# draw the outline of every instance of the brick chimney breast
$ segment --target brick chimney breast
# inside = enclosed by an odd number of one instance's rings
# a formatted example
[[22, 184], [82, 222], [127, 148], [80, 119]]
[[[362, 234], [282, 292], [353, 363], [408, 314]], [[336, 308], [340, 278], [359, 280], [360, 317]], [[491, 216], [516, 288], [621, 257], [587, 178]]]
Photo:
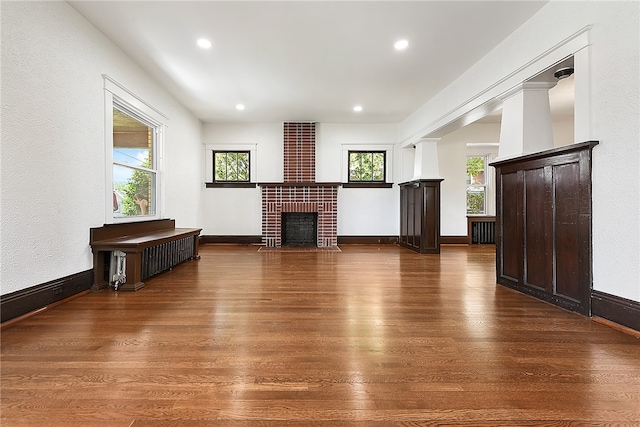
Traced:
[[317, 247], [337, 247], [337, 194], [340, 183], [315, 183], [315, 142], [316, 124], [312, 122], [283, 122], [283, 160], [284, 170], [282, 183], [260, 183], [262, 196], [262, 238], [264, 246], [270, 248], [280, 248], [283, 242], [282, 235], [283, 216], [292, 213], [317, 213], [316, 228], [316, 237]]
[[297, 182], [304, 182], [308, 183], [315, 182], [315, 136], [316, 124], [311, 122], [284, 122], [283, 126], [284, 146], [284, 183]]

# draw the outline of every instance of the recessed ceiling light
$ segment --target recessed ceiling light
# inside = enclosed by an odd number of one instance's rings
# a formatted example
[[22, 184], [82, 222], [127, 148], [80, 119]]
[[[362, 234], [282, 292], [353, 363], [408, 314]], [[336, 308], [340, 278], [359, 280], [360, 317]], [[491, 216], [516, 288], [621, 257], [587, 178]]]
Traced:
[[395, 42], [394, 47], [396, 50], [403, 50], [407, 48], [409, 44], [407, 40], [405, 39], [401, 39], [403, 40], [397, 40], [399, 41]]
[[353, 107], [353, 111], [357, 112], [361, 112], [362, 110], [363, 109], [361, 105], [357, 105]]
[[197, 45], [202, 48], [204, 49], [208, 49], [211, 48], [212, 44], [209, 40], [202, 38], [197, 40]]
[[245, 108], [246, 107], [242, 104], [237, 104], [236, 107], [237, 110], [244, 110]]

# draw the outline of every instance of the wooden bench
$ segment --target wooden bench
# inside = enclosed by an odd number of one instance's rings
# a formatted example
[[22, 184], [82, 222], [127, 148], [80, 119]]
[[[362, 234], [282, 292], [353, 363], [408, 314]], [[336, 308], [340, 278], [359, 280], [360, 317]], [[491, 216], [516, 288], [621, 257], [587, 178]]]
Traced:
[[123, 251], [126, 255], [126, 282], [120, 285], [119, 289], [136, 291], [144, 286], [144, 280], [154, 275], [171, 268], [179, 263], [189, 259], [199, 259], [198, 251], [200, 228], [175, 228], [175, 220], [168, 219], [116, 224], [105, 224], [104, 226], [90, 229], [90, 244], [93, 253], [94, 291], [110, 286], [109, 270], [111, 251]]

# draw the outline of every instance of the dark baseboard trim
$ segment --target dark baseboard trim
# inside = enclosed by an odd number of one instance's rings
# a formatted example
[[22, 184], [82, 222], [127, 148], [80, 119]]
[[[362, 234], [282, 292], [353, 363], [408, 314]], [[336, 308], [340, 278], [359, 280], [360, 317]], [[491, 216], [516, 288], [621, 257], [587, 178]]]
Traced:
[[440, 244], [461, 244], [468, 245], [469, 241], [467, 236], [440, 236]]
[[242, 244], [246, 245], [255, 244], [262, 244], [262, 236], [258, 235], [201, 235], [199, 243], [202, 244]]
[[90, 289], [93, 284], [93, 270], [87, 270], [82, 272], [68, 276], [5, 295], [0, 296], [0, 322], [4, 323], [9, 320], [22, 316], [33, 311], [41, 309], [59, 301], [63, 300]]
[[[241, 244], [262, 245], [262, 236], [258, 235], [201, 235], [199, 244]], [[337, 236], [338, 244], [398, 244], [398, 236]]]
[[365, 182], [360, 182], [362, 183], [355, 182], [352, 182], [348, 183], [342, 183], [342, 187], [345, 188], [391, 188], [393, 187], [393, 183], [387, 183]]
[[257, 187], [256, 183], [242, 182], [225, 182], [221, 183], [215, 182], [208, 182], [204, 184], [206, 188], [255, 188]]
[[398, 236], [338, 236], [337, 241], [338, 245], [343, 244], [398, 244]]
[[592, 315], [600, 317], [640, 332], [640, 302], [638, 302], [594, 290], [591, 294]]
[[586, 316], [590, 316], [590, 308], [587, 302], [583, 304], [579, 301], [563, 298], [553, 294], [548, 293], [544, 290], [534, 288], [530, 286], [525, 286], [516, 280], [514, 280], [505, 276], [498, 276], [497, 279], [498, 284], [522, 293], [528, 295], [532, 296], [538, 299], [549, 303], [564, 309], [578, 313]]

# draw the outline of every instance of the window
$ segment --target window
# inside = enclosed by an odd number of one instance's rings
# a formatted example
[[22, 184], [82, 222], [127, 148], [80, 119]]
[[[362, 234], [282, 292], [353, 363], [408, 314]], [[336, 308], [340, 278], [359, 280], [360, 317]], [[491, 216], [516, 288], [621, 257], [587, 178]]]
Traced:
[[154, 216], [156, 212], [157, 201], [156, 192], [156, 185], [158, 173], [157, 166], [155, 128], [139, 119], [119, 105], [114, 101], [113, 116], [113, 172], [112, 176], [113, 208], [114, 217]]
[[106, 132], [105, 136], [106, 162], [106, 222], [128, 222], [161, 218], [162, 139], [164, 127], [168, 121], [166, 117], [104, 74]]
[[486, 213], [486, 194], [487, 190], [486, 177], [486, 156], [469, 156], [467, 159], [467, 166], [466, 170], [467, 174], [467, 185], [466, 196], [467, 214], [473, 215], [474, 214], [482, 215]]
[[214, 182], [219, 183], [250, 182], [250, 151], [213, 151], [213, 170]]
[[386, 151], [348, 151], [348, 181], [358, 183], [384, 183], [385, 179]]

